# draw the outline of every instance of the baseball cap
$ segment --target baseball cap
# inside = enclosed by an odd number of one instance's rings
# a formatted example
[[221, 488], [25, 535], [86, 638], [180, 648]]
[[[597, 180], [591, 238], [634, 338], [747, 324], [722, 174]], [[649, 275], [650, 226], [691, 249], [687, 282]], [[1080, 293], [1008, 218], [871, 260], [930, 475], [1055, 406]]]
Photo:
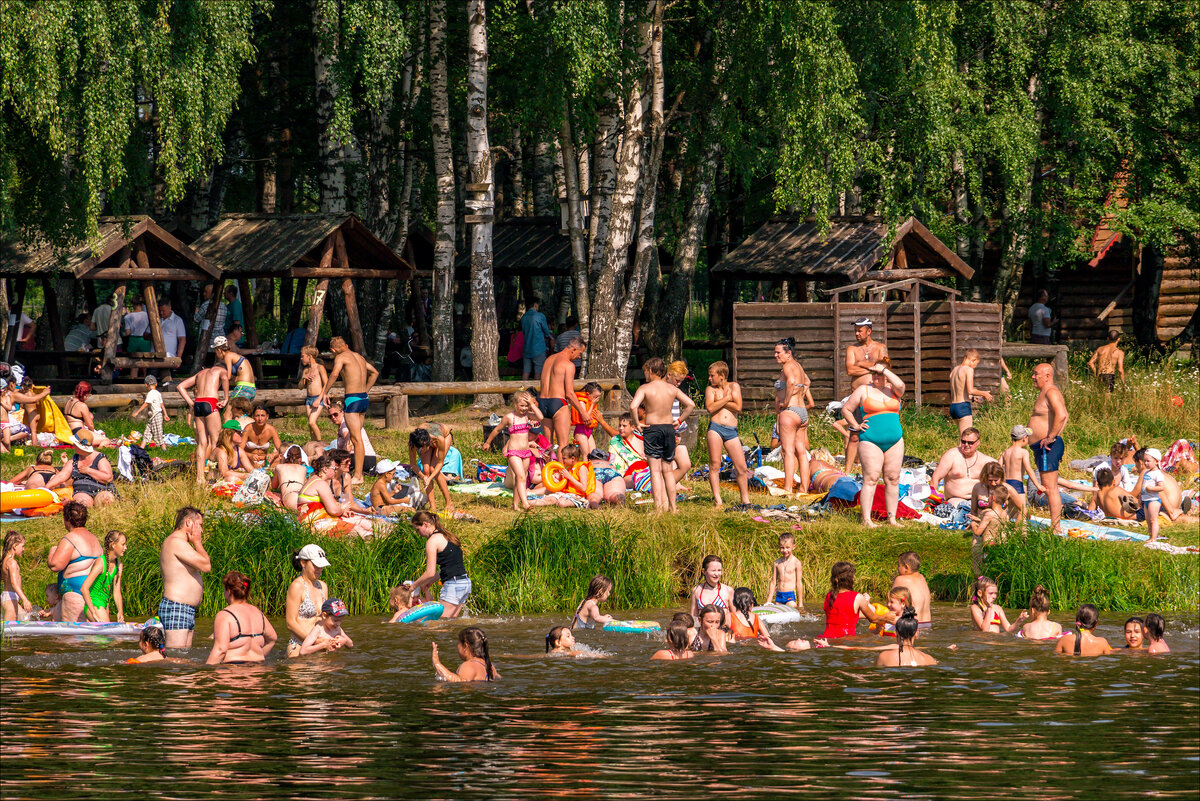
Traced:
[[232, 419], [227, 421], [222, 425], [222, 429], [230, 429], [236, 431], [242, 431], [242, 426], [236, 419]]
[[307, 544], [297, 554], [298, 559], [306, 561], [310, 561], [317, 567], [324, 568], [330, 565], [325, 553], [320, 547], [314, 544]]
[[1152, 457], [1157, 461], [1160, 461], [1162, 458], [1161, 452], [1157, 449], [1153, 448], [1147, 448], [1145, 455]]
[[214, 348], [222, 348], [228, 346], [228, 341], [227, 337], [223, 335], [220, 335], [213, 338], [211, 345]]
[[1032, 435], [1032, 430], [1026, 426], [1019, 424], [1013, 426], [1010, 433], [1011, 435], [1011, 439], [1015, 441]]
[[375, 469], [376, 475], [382, 475], [388, 472], [395, 470], [397, 466], [397, 463], [391, 460], [383, 459], [377, 462]]
[[873, 321], [868, 317], [862, 317], [857, 319], [854, 323], [855, 327], [873, 327]]
[[147, 375], [144, 380], [144, 383], [152, 386], [157, 385], [157, 378], [153, 375]]
[[323, 602], [321, 610], [324, 614], [328, 614], [336, 618], [339, 618], [348, 615], [348, 610], [345, 604], [341, 599], [336, 598], [332, 598]]

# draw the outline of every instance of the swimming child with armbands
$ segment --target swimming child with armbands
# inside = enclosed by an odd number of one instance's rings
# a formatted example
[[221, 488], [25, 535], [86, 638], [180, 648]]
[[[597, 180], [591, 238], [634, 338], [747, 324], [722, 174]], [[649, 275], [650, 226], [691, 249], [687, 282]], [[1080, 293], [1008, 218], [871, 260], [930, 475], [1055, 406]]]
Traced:
[[0, 621], [15, 621], [20, 619], [19, 613], [22, 608], [27, 613], [32, 611], [31, 603], [23, 591], [21, 574], [18, 560], [24, 554], [26, 540], [23, 534], [11, 529], [4, 538], [2, 554], [0, 554], [0, 579], [3, 583], [3, 589], [0, 593]]
[[767, 597], [775, 603], [799, 609], [803, 604], [803, 570], [801, 562], [794, 556], [795, 536], [790, 531], [779, 534], [780, 558], [773, 562], [772, 575], [768, 588]]
[[437, 642], [432, 643], [432, 663], [438, 675], [442, 680], [453, 682], [494, 681], [501, 677], [491, 662], [486, 634], [479, 627], [466, 627], [458, 633], [457, 652], [462, 662], [457, 671], [452, 672], [440, 662]]
[[165, 635], [163, 630], [156, 626], [148, 626], [142, 630], [139, 641], [140, 656], [127, 659], [126, 664], [141, 664], [165, 660]]
[[974, 626], [979, 631], [990, 633], [1010, 633], [1029, 617], [1028, 611], [1023, 610], [1016, 621], [1010, 624], [1002, 607], [995, 603], [998, 593], [996, 582], [987, 576], [979, 576], [976, 582], [970, 609]]
[[[730, 636], [724, 626], [726, 617], [724, 611], [715, 606], [707, 605], [700, 610], [698, 625], [695, 632], [689, 631], [689, 641], [691, 650], [701, 652], [728, 653], [727, 644]], [[690, 621], [691, 616], [686, 613], [678, 613], [677, 617], [685, 614]]]
[[607, 600], [610, 596], [614, 585], [612, 579], [603, 575], [597, 575], [590, 579], [586, 596], [576, 609], [570, 628], [594, 629], [614, 621], [613, 616], [600, 613], [599, 605]]
[[545, 637], [546, 653], [553, 656], [570, 657], [577, 657], [585, 655], [576, 648], [576, 641], [570, 627], [564, 626], [554, 626]]
[[1146, 638], [1149, 642], [1146, 653], [1153, 654], [1169, 653], [1170, 649], [1164, 639], [1165, 631], [1165, 619], [1155, 613], [1146, 615], [1143, 626]]
[[729, 628], [735, 640], [745, 640], [754, 639], [761, 647], [774, 651], [784, 651], [771, 638], [766, 626], [758, 615], [752, 611], [756, 600], [752, 590], [745, 587], [739, 587], [734, 590], [733, 604], [729, 618]]
[[1062, 635], [1062, 626], [1048, 619], [1050, 604], [1049, 592], [1040, 584], [1035, 587], [1030, 596], [1029, 611], [1032, 620], [1023, 625], [1017, 636], [1030, 640], [1037, 640], [1041, 641], [1056, 640]]
[[330, 598], [322, 603], [320, 619], [300, 646], [299, 655], [306, 655], [324, 651], [330, 652], [344, 647], [349, 648], [355, 644], [342, 629], [340, 619], [348, 615], [348, 610], [342, 599]]

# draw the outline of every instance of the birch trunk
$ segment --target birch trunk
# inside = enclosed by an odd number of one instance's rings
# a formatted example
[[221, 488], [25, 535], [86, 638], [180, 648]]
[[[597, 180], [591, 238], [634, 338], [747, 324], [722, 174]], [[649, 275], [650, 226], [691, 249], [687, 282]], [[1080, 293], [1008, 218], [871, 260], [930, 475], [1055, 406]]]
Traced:
[[315, 99], [314, 109], [318, 134], [318, 184], [320, 209], [322, 213], [338, 213], [346, 211], [346, 184], [343, 160], [343, 146], [336, 138], [330, 124], [334, 115], [334, 105], [338, 92], [338, 86], [332, 74], [332, 66], [337, 56], [339, 46], [337, 21], [326, 17], [323, 2], [313, 2], [313, 27], [316, 34], [316, 42], [314, 47]]
[[[1030, 240], [1029, 221], [1036, 162], [1031, 162], [1025, 168], [1019, 179], [1006, 188], [1001, 213], [1002, 224], [1004, 232], [1004, 246], [1000, 264], [993, 283], [993, 301], [1002, 305], [1002, 318], [1004, 322], [1006, 335], [1011, 337], [1015, 331], [1017, 319], [1015, 315], [1016, 305], [1021, 286]], [[1028, 93], [1031, 100], [1037, 99], [1038, 79], [1036, 75], [1029, 78]]]
[[[605, 258], [613, 196], [617, 181], [617, 153], [620, 142], [621, 118], [618, 100], [615, 95], [610, 95], [612, 101], [600, 111], [595, 140], [592, 145], [593, 179], [590, 186], [589, 221], [587, 252], [589, 256], [589, 268], [590, 280], [594, 281], [597, 273]], [[580, 328], [586, 334], [588, 328]]]
[[586, 340], [590, 327], [589, 271], [587, 255], [587, 245], [583, 229], [582, 198], [583, 190], [578, 172], [568, 166], [576, 163], [574, 156], [574, 140], [568, 111], [565, 115], [560, 132], [561, 147], [568, 167], [565, 174], [565, 194], [568, 216], [568, 229], [570, 238], [572, 261], [571, 283], [580, 329]]
[[[473, 379], [477, 381], [499, 380], [498, 358], [499, 342], [492, 259], [492, 240], [495, 199], [493, 164], [488, 131], [488, 45], [485, 0], [466, 0], [468, 23], [467, 112], [467, 165], [470, 184], [487, 187], [484, 191], [471, 191], [466, 206], [479, 220], [469, 223], [471, 286]], [[502, 398], [495, 393], [477, 396], [477, 403], [488, 407], [502, 404]]]
[[432, 347], [434, 382], [454, 381], [453, 305], [456, 228], [456, 184], [450, 137], [449, 97], [445, 43], [446, 21], [446, 0], [432, 0], [430, 7], [429, 32], [431, 106], [431, 128], [437, 191], [436, 228], [433, 262]]
[[549, 142], [540, 142], [535, 146], [533, 166], [534, 174], [533, 199], [533, 211], [535, 216], [549, 216], [559, 213], [555, 206], [554, 187], [555, 154], [553, 145]]
[[520, 125], [514, 124], [512, 130], [511, 148], [512, 152], [510, 163], [509, 177], [511, 186], [510, 208], [514, 217], [522, 217], [526, 215], [527, 209], [525, 190], [522, 137]]

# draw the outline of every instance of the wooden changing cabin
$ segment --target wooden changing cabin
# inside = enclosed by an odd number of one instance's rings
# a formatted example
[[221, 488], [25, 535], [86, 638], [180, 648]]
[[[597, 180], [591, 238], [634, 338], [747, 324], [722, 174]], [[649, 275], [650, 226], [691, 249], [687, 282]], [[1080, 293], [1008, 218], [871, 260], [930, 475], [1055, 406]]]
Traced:
[[[909, 402], [941, 406], [949, 403], [949, 372], [969, 347], [980, 350], [981, 362], [976, 374], [976, 386], [990, 390], [999, 388], [1003, 309], [1000, 305], [958, 301], [959, 291], [944, 282], [972, 277], [974, 271], [912, 216], [899, 225], [887, 247], [888, 225], [874, 218], [836, 218], [828, 236], [822, 237], [812, 220], [779, 219], [767, 224], [712, 268], [721, 282], [762, 278], [801, 283], [803, 297], [811, 292], [830, 297], [829, 302], [734, 303], [732, 335], [733, 371], [746, 399], [761, 408], [774, 402], [773, 383], [780, 371], [772, 353], [777, 340], [791, 335], [796, 341], [794, 354], [811, 377], [813, 398], [819, 405], [848, 395], [851, 382], [844, 369], [846, 349], [855, 343], [854, 321], [865, 316], [873, 321], [873, 338], [888, 345], [895, 372], [906, 382]], [[865, 295], [865, 303], [849, 296]]]
[[[0, 276], [14, 277], [19, 318], [28, 278], [35, 277], [41, 280], [46, 302], [46, 313], [52, 336], [53, 360], [57, 363], [59, 380], [69, 378], [68, 358], [78, 355], [65, 352], [63, 327], [53, 278], [65, 276], [82, 281], [106, 280], [119, 282], [113, 296], [113, 308], [102, 356], [102, 382], [111, 384], [114, 368], [176, 368], [181, 366], [181, 356], [167, 357], [164, 343], [155, 286], [158, 281], [210, 281], [220, 276], [219, 270], [194, 249], [182, 242], [147, 215], [123, 217], [102, 217], [98, 219], [98, 238], [78, 244], [64, 254], [47, 245], [31, 248], [10, 244], [4, 248]], [[153, 353], [117, 357], [115, 348], [124, 315], [128, 281], [140, 282], [148, 316]], [[9, 336], [5, 355], [10, 358], [15, 336]], [[84, 371], [77, 371], [77, 377], [95, 378]]]

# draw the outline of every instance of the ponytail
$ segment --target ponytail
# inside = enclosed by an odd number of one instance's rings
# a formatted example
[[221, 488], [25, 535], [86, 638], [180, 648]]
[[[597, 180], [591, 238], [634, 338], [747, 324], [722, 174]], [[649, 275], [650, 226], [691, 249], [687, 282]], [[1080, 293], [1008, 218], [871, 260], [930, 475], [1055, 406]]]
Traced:
[[474, 657], [484, 659], [487, 681], [495, 681], [495, 671], [491, 661], [486, 634], [479, 627], [467, 627], [460, 631], [458, 641], [467, 647], [468, 652]]
[[437, 515], [425, 510], [417, 511], [413, 516], [412, 523], [414, 526], [427, 523], [431, 524], [437, 532], [443, 535], [447, 541], [456, 545], [461, 545], [459, 538], [442, 526], [440, 519]]

